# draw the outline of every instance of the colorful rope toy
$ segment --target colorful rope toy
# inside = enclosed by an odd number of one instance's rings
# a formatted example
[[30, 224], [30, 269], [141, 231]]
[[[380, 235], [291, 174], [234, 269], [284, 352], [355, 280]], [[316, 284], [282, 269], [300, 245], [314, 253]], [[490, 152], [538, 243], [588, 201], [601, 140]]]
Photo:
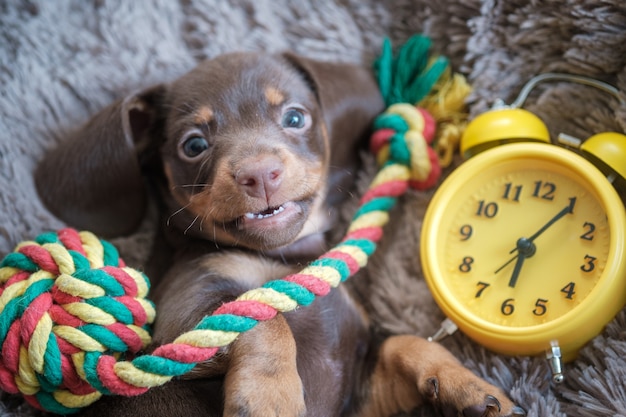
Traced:
[[[223, 305], [173, 342], [159, 347], [150, 354], [137, 356], [150, 343], [149, 326], [155, 318], [154, 306], [146, 298], [150, 282], [143, 274], [126, 266], [113, 246], [90, 233], [64, 229], [56, 233], [44, 233], [32, 241], [23, 242], [0, 263], [0, 388], [9, 393], [21, 393], [28, 402], [37, 408], [61, 414], [70, 414], [94, 402], [103, 395], [138, 395], [189, 371], [198, 363], [210, 359], [219, 349], [235, 340], [239, 334], [253, 328], [258, 322], [312, 303], [317, 296], [322, 297], [365, 266], [383, 233], [382, 228], [389, 220], [389, 213], [400, 196], [411, 186], [422, 189], [435, 183], [440, 171], [436, 155], [429, 145], [433, 140], [436, 122], [426, 111], [409, 104], [394, 104], [376, 122], [378, 131], [373, 137], [372, 146], [382, 166], [364, 196], [344, 239], [330, 251], [311, 263], [299, 273], [269, 282]], [[427, 63], [424, 59], [430, 44], [420, 37], [408, 43], [413, 47], [410, 58], [419, 55], [417, 72], [423, 74]], [[439, 77], [430, 73], [430, 84], [420, 88], [428, 92]], [[427, 70], [442, 73], [442, 64]]]

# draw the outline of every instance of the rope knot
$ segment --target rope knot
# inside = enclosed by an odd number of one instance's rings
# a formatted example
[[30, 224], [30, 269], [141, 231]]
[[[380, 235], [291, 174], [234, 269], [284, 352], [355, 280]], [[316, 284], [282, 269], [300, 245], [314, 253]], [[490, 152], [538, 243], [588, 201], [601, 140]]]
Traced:
[[431, 146], [435, 136], [436, 124], [435, 120], [427, 110], [405, 103], [398, 103], [391, 106], [375, 120], [374, 126], [376, 130], [371, 138], [370, 149], [376, 156], [379, 167], [388, 164], [400, 164], [406, 166], [409, 170], [409, 184], [413, 189], [422, 190], [434, 186], [441, 173], [441, 169], [438, 156]]
[[10, 393], [23, 393], [26, 399], [34, 406], [62, 413], [66, 412], [63, 403], [72, 408], [91, 403], [101, 395], [90, 383], [98, 369], [89, 366], [89, 355], [132, 356], [147, 346], [151, 340], [148, 327], [155, 317], [154, 306], [146, 298], [150, 283], [143, 274], [125, 265], [114, 246], [88, 232], [78, 232], [72, 229], [64, 229], [56, 233], [45, 233], [30, 241], [23, 242], [0, 263], [0, 310], [2, 314], [0, 322], [0, 345], [2, 349], [0, 360], [0, 389]]

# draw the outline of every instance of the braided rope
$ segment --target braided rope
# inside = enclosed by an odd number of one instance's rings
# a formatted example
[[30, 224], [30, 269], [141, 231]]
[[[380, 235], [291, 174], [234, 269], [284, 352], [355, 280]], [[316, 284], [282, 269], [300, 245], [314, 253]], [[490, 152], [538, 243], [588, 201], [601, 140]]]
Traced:
[[27, 400], [38, 408], [64, 414], [98, 399], [102, 392], [96, 368], [92, 365], [93, 356], [117, 352], [113, 356], [133, 355], [147, 346], [151, 340], [148, 325], [154, 321], [155, 311], [151, 302], [147, 300], [149, 281], [143, 274], [125, 265], [114, 246], [88, 232], [77, 232], [72, 229], [64, 229], [58, 232], [41, 234], [33, 241], [22, 242], [0, 262], [0, 388], [9, 393], [22, 393]]
[[298, 273], [276, 280], [244, 293], [235, 300], [224, 304], [210, 315], [205, 317], [190, 331], [181, 335], [171, 343], [158, 347], [150, 354], [135, 356], [150, 343], [149, 326], [155, 318], [154, 305], [146, 299], [150, 283], [143, 274], [126, 266], [113, 246], [90, 233], [64, 229], [56, 233], [44, 233], [33, 241], [23, 242], [0, 263], [0, 387], [8, 393], [21, 393], [28, 402], [37, 408], [60, 414], [71, 414], [94, 402], [103, 395], [139, 395], [191, 370], [196, 364], [209, 360], [222, 347], [231, 343], [243, 332], [250, 330], [260, 322], [310, 304], [318, 297], [324, 296], [367, 264], [383, 234], [382, 230], [397, 199], [411, 187], [422, 189], [433, 184], [441, 172], [431, 145], [436, 124], [428, 112], [408, 104], [394, 104], [377, 118], [372, 143], [380, 168], [364, 196], [343, 240]]

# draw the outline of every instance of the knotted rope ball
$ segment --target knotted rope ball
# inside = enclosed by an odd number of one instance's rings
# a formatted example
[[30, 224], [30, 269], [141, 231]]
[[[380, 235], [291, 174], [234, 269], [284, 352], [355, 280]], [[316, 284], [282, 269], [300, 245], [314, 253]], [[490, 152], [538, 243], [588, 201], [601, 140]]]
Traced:
[[258, 322], [312, 303], [316, 297], [325, 295], [366, 265], [383, 233], [382, 227], [389, 221], [389, 212], [402, 194], [411, 187], [422, 189], [435, 183], [441, 171], [432, 147], [436, 121], [427, 112], [410, 104], [394, 104], [375, 121], [377, 130], [372, 139], [372, 148], [381, 167], [364, 196], [343, 240], [299, 272], [246, 292], [235, 300], [224, 304], [190, 330], [169, 344], [159, 346], [149, 354], [140, 354], [150, 343], [150, 324], [156, 319], [153, 304], [147, 299], [149, 280], [140, 272], [126, 266], [113, 246], [90, 233], [64, 229], [56, 233], [44, 233], [33, 241], [23, 242], [0, 263], [0, 389], [12, 394], [21, 393], [28, 402], [37, 408], [60, 414], [71, 414], [92, 403], [103, 395], [139, 395], [191, 370], [195, 365], [211, 358], [220, 348], [229, 344], [240, 334], [253, 328]]
[[6, 256], [0, 265], [0, 388], [9, 393], [22, 393], [28, 402], [39, 408], [62, 413], [69, 412], [61, 404], [73, 408], [96, 401], [105, 390], [102, 380], [117, 358], [130, 357], [145, 348], [150, 341], [149, 324], [153, 322], [156, 313], [152, 303], [146, 299], [150, 283], [142, 273], [126, 266], [111, 243], [100, 240], [91, 233], [65, 229], [55, 233], [44, 233], [34, 240], [20, 243], [13, 253]]

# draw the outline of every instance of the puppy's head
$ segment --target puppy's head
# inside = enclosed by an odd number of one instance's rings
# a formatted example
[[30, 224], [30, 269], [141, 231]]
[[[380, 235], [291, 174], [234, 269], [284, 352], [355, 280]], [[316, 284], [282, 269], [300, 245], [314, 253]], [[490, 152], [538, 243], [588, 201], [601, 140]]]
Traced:
[[256, 249], [270, 249], [285, 245], [297, 238], [313, 209], [324, 196], [329, 160], [329, 139], [319, 102], [307, 80], [283, 59], [257, 55], [228, 55], [204, 63], [168, 87], [165, 95], [163, 136], [160, 151], [166, 182], [166, 198], [170, 212], [170, 223], [189, 234], [202, 236], [221, 243], [240, 245]]
[[[142, 171], [158, 183], [164, 201], [168, 226], [186, 234], [225, 244], [265, 250], [283, 247], [311, 233], [322, 231], [328, 226], [327, 193], [336, 191], [340, 185], [333, 183], [337, 173], [349, 169], [356, 159], [355, 145], [367, 129], [372, 118], [382, 110], [382, 101], [369, 71], [350, 65], [322, 63], [291, 55], [268, 55], [241, 53], [225, 55], [205, 62], [174, 82], [153, 87], [126, 98], [99, 113], [74, 137], [44, 159], [37, 172], [36, 180], [42, 197], [55, 214], [77, 227], [85, 227], [107, 236], [131, 231], [143, 215], [144, 195]], [[52, 190], [51, 184], [60, 181], [65, 185]], [[67, 171], [59, 173], [59, 166], [68, 166]], [[83, 160], [78, 171], [74, 160]]]

